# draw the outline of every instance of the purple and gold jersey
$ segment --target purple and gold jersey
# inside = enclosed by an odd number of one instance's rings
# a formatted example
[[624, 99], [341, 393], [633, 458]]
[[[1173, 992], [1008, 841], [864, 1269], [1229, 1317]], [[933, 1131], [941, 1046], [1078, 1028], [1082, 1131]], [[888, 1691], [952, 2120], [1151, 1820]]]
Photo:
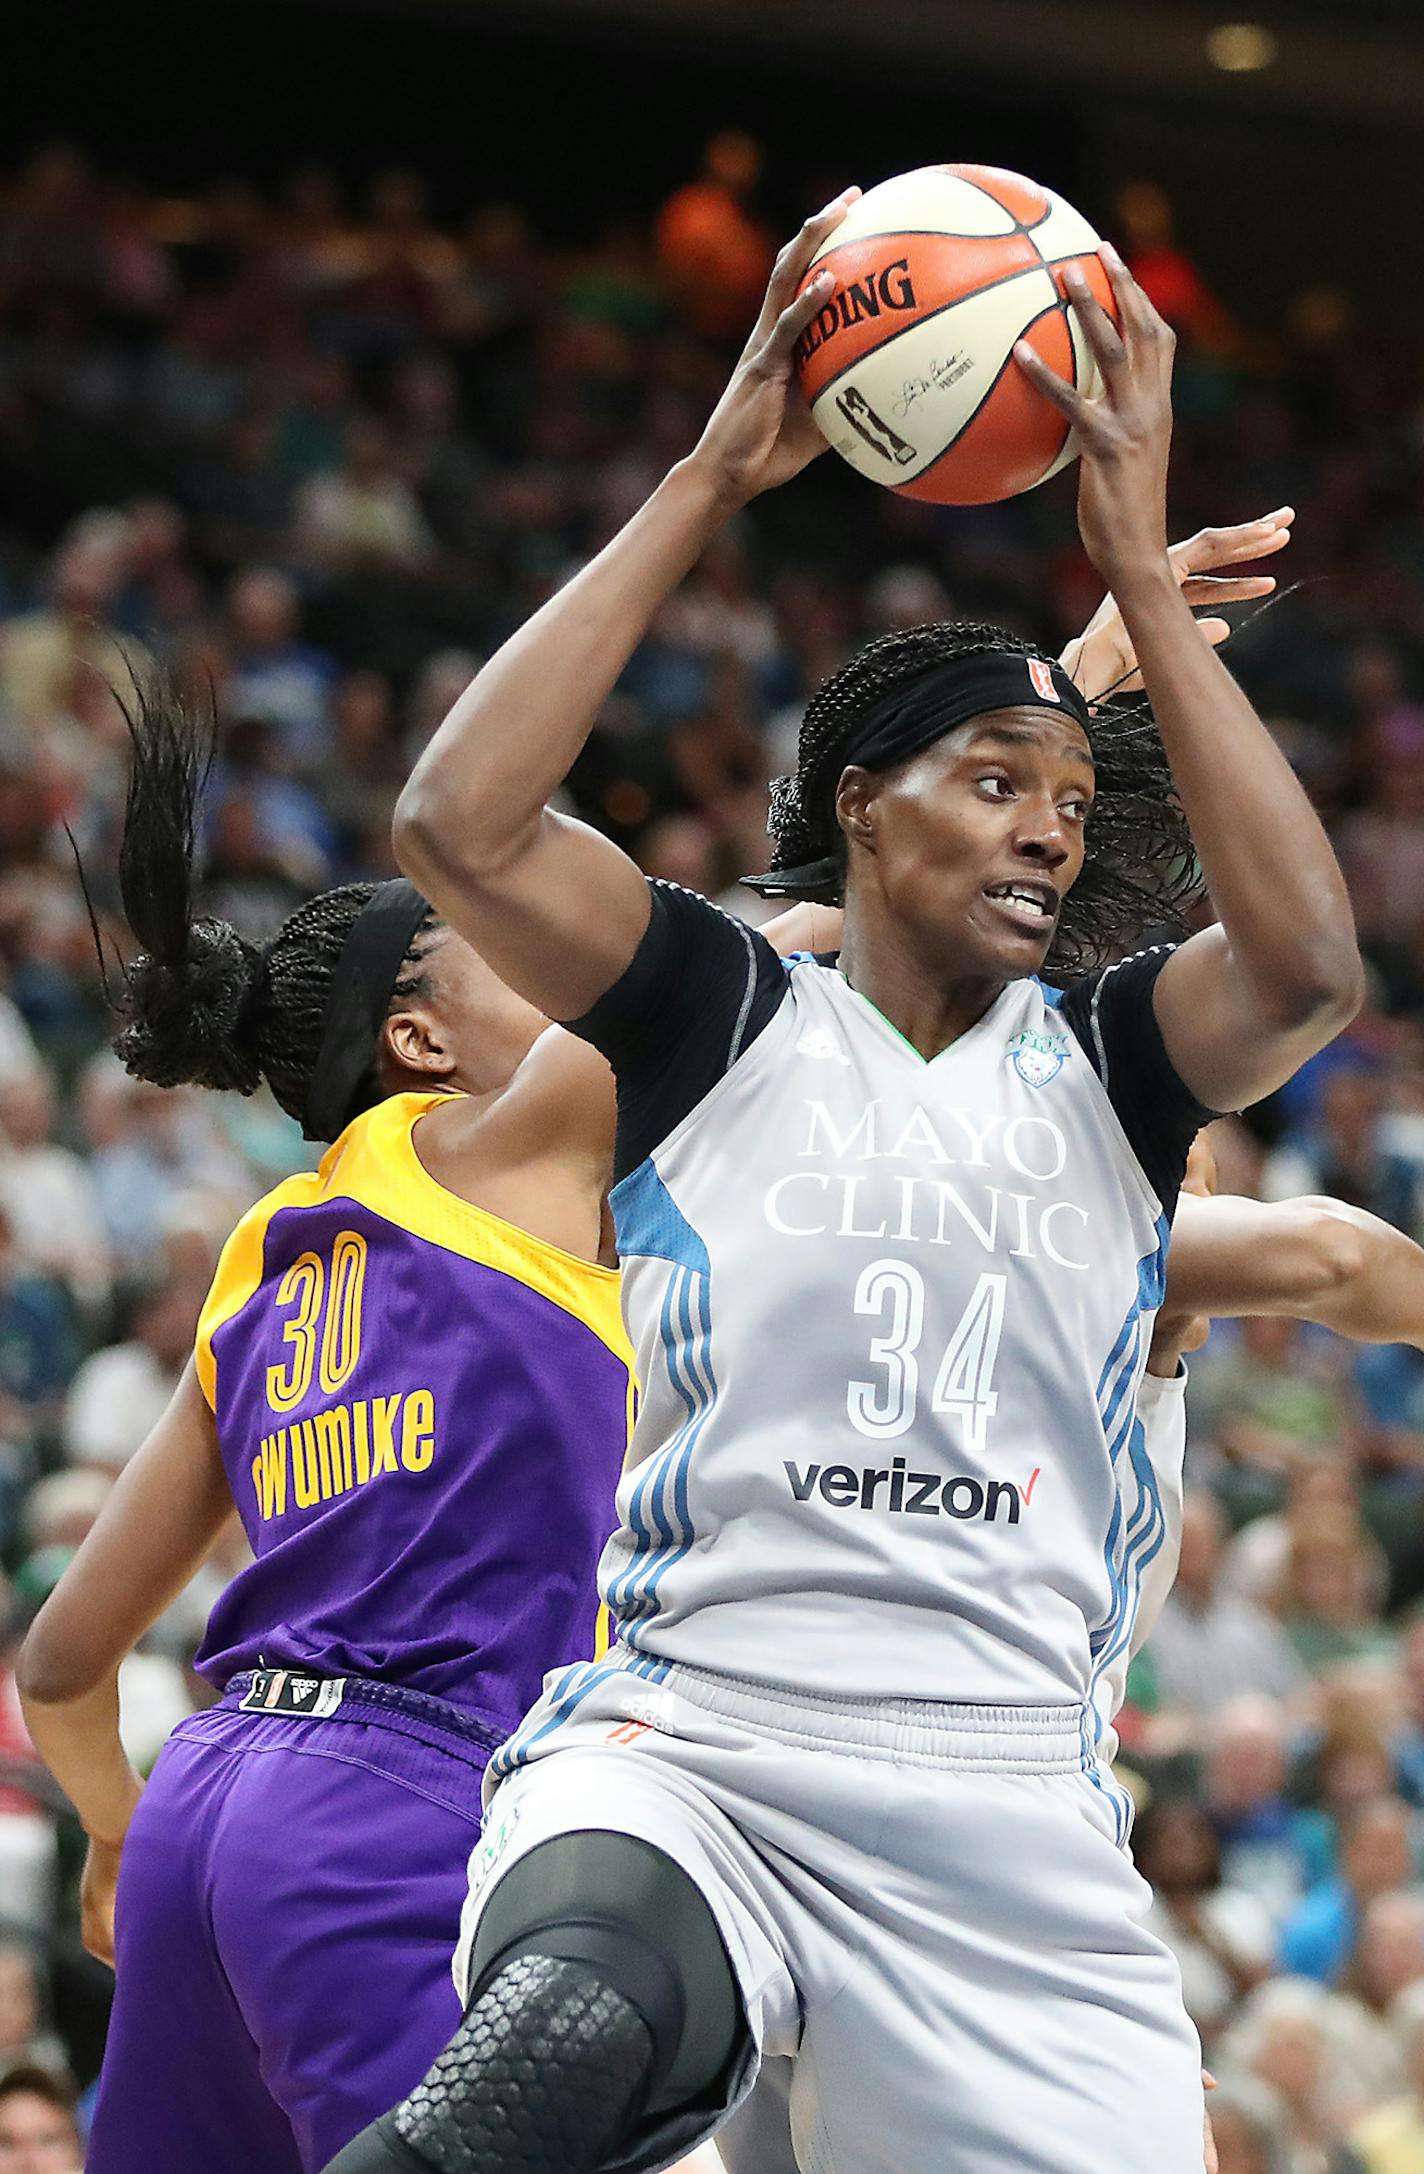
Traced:
[[620, 1318], [617, 1273], [568, 1255], [449, 1193], [426, 1173], [413, 1147], [413, 1127], [443, 1097], [402, 1094], [356, 1118], [312, 1173], [278, 1186], [242, 1220], [225, 1248], [198, 1329], [196, 1365], [255, 1562], [237, 1576], [213, 1611], [197, 1667], [216, 1686], [258, 1664], [292, 1664], [319, 1676], [361, 1675], [400, 1683], [445, 1699], [506, 1730], [524, 1715], [549, 1668], [586, 1657], [602, 1644], [594, 1577], [627, 1444], [632, 1356]]

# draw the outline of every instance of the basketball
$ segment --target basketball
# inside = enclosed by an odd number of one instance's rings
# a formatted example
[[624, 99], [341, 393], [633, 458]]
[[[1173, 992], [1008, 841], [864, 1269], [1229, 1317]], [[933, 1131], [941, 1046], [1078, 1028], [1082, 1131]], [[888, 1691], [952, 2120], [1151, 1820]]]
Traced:
[[1058, 374], [1090, 396], [1100, 390], [1096, 366], [1064, 292], [1063, 273], [1079, 263], [1101, 303], [1115, 315], [1110, 286], [1098, 255], [1099, 237], [1082, 215], [1048, 189], [1017, 174], [972, 163], [924, 167], [882, 182], [856, 201], [813, 260], [803, 285], [823, 269], [835, 274], [835, 291], [804, 331], [795, 351], [798, 377], [819, 429], [838, 453], [864, 476], [915, 499], [955, 505], [990, 503], [1028, 491], [1071, 460], [1066, 419], [1031, 383], [1012, 355], [1015, 342], [1023, 337]]

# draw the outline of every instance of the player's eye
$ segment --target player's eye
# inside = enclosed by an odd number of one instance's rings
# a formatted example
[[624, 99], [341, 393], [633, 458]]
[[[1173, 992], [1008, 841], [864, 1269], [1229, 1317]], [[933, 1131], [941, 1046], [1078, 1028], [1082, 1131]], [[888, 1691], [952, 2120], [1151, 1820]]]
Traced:
[[1069, 819], [1080, 823], [1086, 821], [1091, 812], [1092, 800], [1082, 796], [1075, 796], [1061, 804], [1062, 811]]
[[988, 773], [981, 776], [976, 782], [992, 799], [1003, 800], [1013, 796], [1014, 789], [1009, 779], [1001, 773]]

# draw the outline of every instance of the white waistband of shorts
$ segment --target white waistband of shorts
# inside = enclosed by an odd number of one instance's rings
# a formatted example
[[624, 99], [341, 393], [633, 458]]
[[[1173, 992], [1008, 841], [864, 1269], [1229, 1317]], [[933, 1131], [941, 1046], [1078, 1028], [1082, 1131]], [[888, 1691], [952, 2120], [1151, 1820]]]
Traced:
[[783, 1742], [901, 1763], [921, 1764], [955, 1770], [1034, 1773], [1081, 1772], [1091, 1759], [1086, 1707], [1075, 1703], [1048, 1706], [990, 1705], [932, 1700], [849, 1698], [802, 1692], [675, 1663], [657, 1677], [658, 1688], [752, 1733]]

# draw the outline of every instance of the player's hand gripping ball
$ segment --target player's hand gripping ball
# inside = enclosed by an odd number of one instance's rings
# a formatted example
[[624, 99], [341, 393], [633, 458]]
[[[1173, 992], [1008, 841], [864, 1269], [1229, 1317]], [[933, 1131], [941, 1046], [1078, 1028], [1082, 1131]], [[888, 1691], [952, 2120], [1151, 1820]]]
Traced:
[[1032, 384], [1013, 356], [1014, 343], [1024, 338], [1058, 374], [1090, 398], [1101, 390], [1096, 366], [1066, 297], [1062, 274], [1076, 262], [1116, 322], [1116, 303], [1098, 254], [1099, 238], [1084, 218], [1053, 192], [1007, 170], [965, 164], [926, 167], [883, 182], [858, 199], [827, 237], [806, 271], [801, 290], [823, 269], [835, 275], [835, 290], [804, 330], [795, 350], [797, 376], [819, 428], [836, 451], [862, 474], [907, 496], [947, 504], [989, 503], [1026, 491], [1055, 473], [1073, 458], [1066, 419]]

